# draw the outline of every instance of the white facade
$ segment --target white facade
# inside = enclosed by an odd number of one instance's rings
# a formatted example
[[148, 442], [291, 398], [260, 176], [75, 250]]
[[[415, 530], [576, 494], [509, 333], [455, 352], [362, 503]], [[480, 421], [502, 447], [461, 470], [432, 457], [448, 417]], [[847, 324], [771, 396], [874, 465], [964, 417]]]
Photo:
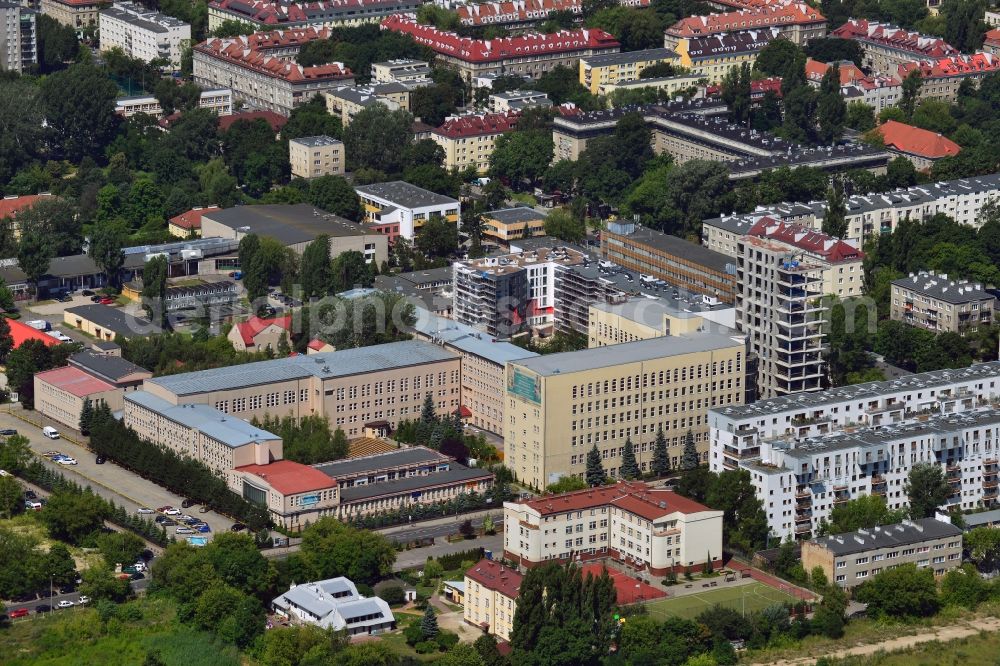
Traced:
[[387, 603], [379, 597], [365, 597], [359, 594], [353, 582], [344, 577], [330, 579], [294, 586], [272, 601], [272, 607], [279, 614], [327, 629], [346, 632], [348, 636], [363, 634], [376, 634], [395, 629], [395, 618]]
[[1000, 425], [996, 405], [1000, 395], [1000, 362], [991, 362], [960, 370], [945, 370], [906, 376], [896, 379], [760, 401], [750, 405], [710, 409], [710, 467], [714, 473], [729, 469], [748, 469], [767, 514], [769, 527], [777, 537], [807, 537], [816, 530], [835, 505], [866, 494], [882, 494], [890, 508], [904, 508], [909, 504], [904, 485], [909, 471], [918, 462], [940, 463], [954, 491], [946, 506], [967, 509], [996, 504]]
[[168, 62], [167, 69], [180, 70], [183, 50], [191, 42], [191, 28], [189, 24], [174, 18], [129, 2], [121, 2], [100, 13], [99, 23], [101, 50], [106, 51], [116, 48], [120, 49], [127, 55], [148, 63], [159, 59]]
[[[130, 117], [139, 113], [143, 113], [157, 117], [162, 116], [164, 112], [155, 96], [131, 96], [116, 99], [116, 113], [124, 117]], [[211, 110], [220, 116], [232, 115], [232, 91], [228, 89], [216, 89], [201, 91], [198, 107]]]
[[37, 63], [37, 52], [36, 11], [12, 2], [0, 1], [0, 70], [12, 71], [22, 73], [33, 65]]

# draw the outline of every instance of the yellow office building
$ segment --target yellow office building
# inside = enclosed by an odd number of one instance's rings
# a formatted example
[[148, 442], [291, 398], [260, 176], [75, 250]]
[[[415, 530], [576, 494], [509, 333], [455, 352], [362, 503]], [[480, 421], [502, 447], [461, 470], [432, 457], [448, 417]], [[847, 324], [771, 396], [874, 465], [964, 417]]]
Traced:
[[603, 86], [638, 80], [642, 70], [650, 66], [662, 63], [677, 64], [678, 54], [667, 48], [656, 48], [646, 50], [598, 55], [581, 58], [579, 71], [580, 83], [595, 95], [600, 94]]
[[722, 334], [700, 333], [696, 336], [663, 337], [580, 351], [553, 354], [508, 362], [506, 373], [505, 461], [522, 483], [540, 489], [566, 475], [584, 476], [587, 453], [596, 445], [601, 452], [605, 471], [614, 478], [620, 473], [622, 451], [627, 437], [632, 441], [640, 468], [645, 471], [650, 467], [657, 430], [663, 427], [673, 468], [678, 465], [687, 431], [691, 430], [702, 459], [706, 459], [708, 444], [707, 410], [712, 407], [744, 404], [746, 359], [745, 342]]

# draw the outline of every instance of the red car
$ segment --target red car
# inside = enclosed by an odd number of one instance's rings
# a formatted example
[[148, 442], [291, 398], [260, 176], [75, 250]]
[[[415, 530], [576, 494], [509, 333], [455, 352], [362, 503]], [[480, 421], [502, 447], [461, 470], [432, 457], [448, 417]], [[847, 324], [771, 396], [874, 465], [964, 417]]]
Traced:
[[112, 305], [116, 303], [115, 299], [113, 299], [109, 297], [105, 297], [105, 298], [100, 299], [99, 303], [105, 305]]
[[157, 512], [162, 513], [173, 508], [172, 506], [166, 505], [168, 506], [164, 506], [157, 508]]
[[14, 619], [25, 617], [29, 615], [30, 611], [26, 608], [19, 608], [9, 612], [9, 618]]

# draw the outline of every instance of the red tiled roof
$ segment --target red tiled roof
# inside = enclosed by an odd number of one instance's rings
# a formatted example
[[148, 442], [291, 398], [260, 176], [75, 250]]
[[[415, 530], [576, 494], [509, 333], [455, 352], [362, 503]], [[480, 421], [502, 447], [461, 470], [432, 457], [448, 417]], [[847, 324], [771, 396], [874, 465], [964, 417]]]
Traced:
[[311, 17], [325, 13], [331, 9], [341, 10], [346, 15], [359, 12], [350, 12], [352, 7], [356, 10], [368, 10], [379, 9], [379, 5], [390, 5], [394, 7], [400, 4], [395, 0], [331, 0], [324, 2], [273, 2], [266, 0], [214, 0], [208, 4], [212, 7], [235, 13], [257, 22], [269, 25], [277, 25], [290, 22], [303, 23], [309, 21]]
[[1000, 45], [1000, 28], [996, 28], [986, 32], [984, 36], [985, 38], [985, 44], [994, 45]]
[[913, 53], [925, 57], [935, 58], [960, 54], [959, 50], [938, 37], [926, 36], [916, 32], [910, 32], [889, 24], [874, 22], [863, 19], [852, 19], [832, 32], [831, 36], [847, 39], [862, 40]]
[[250, 345], [254, 344], [254, 338], [265, 329], [271, 325], [275, 325], [287, 331], [291, 326], [291, 315], [286, 315], [282, 317], [267, 319], [262, 319], [256, 316], [244, 322], [237, 323], [236, 326], [245, 345]]
[[329, 344], [319, 339], [312, 339], [308, 344], [308, 348], [319, 351], [323, 349]]
[[337, 482], [322, 472], [312, 467], [288, 460], [280, 460], [264, 465], [248, 465], [235, 468], [237, 471], [257, 476], [278, 492], [286, 496], [312, 491], [331, 489], [337, 487]]
[[59, 344], [59, 341], [43, 332], [29, 326], [17, 320], [10, 319], [6, 320], [10, 328], [14, 348], [18, 348], [28, 340], [39, 340], [49, 347]]
[[886, 146], [907, 153], [930, 159], [937, 159], [957, 155], [962, 148], [956, 143], [938, 133], [927, 130], [893, 120], [889, 120], [877, 128], [877, 132], [881, 135]]
[[74, 366], [66, 366], [58, 368], [38, 373], [36, 373], [35, 377], [57, 388], [67, 392], [77, 397], [84, 397], [98, 393], [116, 390], [113, 385], [95, 377]]
[[977, 74], [984, 74], [1000, 70], [1000, 58], [990, 53], [978, 52], [971, 55], [961, 55], [943, 58], [933, 61], [910, 62], [898, 65], [898, 76], [902, 81], [913, 69], [919, 69], [922, 78], [941, 78], [955, 76], [965, 76]]
[[652, 520], [675, 513], [691, 514], [712, 510], [707, 507], [671, 491], [650, 489], [644, 483], [621, 481], [615, 485], [600, 487], [548, 496], [519, 503], [530, 507], [544, 516], [569, 511], [574, 511], [608, 505], [614, 505], [641, 517]]
[[201, 229], [201, 224], [202, 216], [206, 213], [219, 210], [219, 206], [209, 206], [205, 207], [197, 207], [169, 219], [170, 224], [186, 229]]
[[353, 79], [353, 74], [344, 64], [337, 62], [305, 68], [292, 60], [269, 55], [269, 51], [279, 49], [283, 51], [317, 40], [331, 38], [330, 29], [310, 29], [278, 30], [231, 38], [213, 38], [194, 46], [195, 50], [215, 58], [225, 60], [238, 66], [254, 70], [268, 76], [284, 79], [294, 83], [299, 82], [338, 79]]
[[465, 576], [490, 590], [499, 592], [508, 598], [517, 599], [523, 577], [518, 571], [493, 560], [489, 560], [484, 558], [465, 572]]
[[520, 116], [519, 112], [510, 112], [502, 114], [488, 114], [460, 116], [448, 119], [440, 127], [433, 129], [432, 133], [451, 138], [478, 136], [493, 134], [501, 134], [514, 129]]
[[32, 206], [38, 201], [42, 199], [51, 198], [51, 194], [44, 193], [35, 195], [11, 196], [0, 198], [0, 219], [16, 216], [15, 215], [19, 212]]
[[[902, 85], [900, 81], [894, 77], [877, 74], [873, 76], [867, 75], [851, 61], [838, 62], [841, 86], [854, 85], [869, 90], [877, 88]], [[806, 75], [808, 80], [819, 83], [831, 65], [808, 58], [806, 62]]]
[[473, 26], [522, 22], [545, 19], [551, 11], [569, 11], [575, 14], [582, 14], [582, 0], [507, 0], [502, 2], [488, 2], [476, 4], [461, 4], [456, 7], [459, 21], [462, 25]]
[[262, 119], [266, 121], [275, 132], [279, 132], [284, 126], [288, 122], [288, 118], [272, 111], [253, 111], [249, 112], [237, 113], [227, 116], [220, 117], [218, 126], [220, 131], [226, 131], [236, 122], [240, 120], [252, 121], [256, 119]]
[[791, 224], [766, 216], [760, 218], [747, 232], [748, 236], [775, 240], [800, 249], [821, 257], [831, 263], [849, 260], [853, 261], [863, 259], [864, 255], [862, 251], [842, 240], [798, 224]]
[[487, 40], [478, 40], [460, 36], [452, 32], [441, 31], [432, 26], [418, 24], [411, 15], [396, 15], [385, 18], [380, 25], [384, 29], [410, 35], [417, 42], [430, 48], [440, 54], [450, 56], [466, 62], [494, 62], [548, 53], [568, 53], [598, 49], [602, 52], [617, 52], [621, 46], [614, 36], [601, 29], [578, 29], [547, 34], [531, 32], [516, 36]]
[[665, 34], [680, 38], [697, 37], [719, 33], [761, 28], [768, 28], [778, 25], [792, 25], [825, 22], [826, 18], [817, 10], [804, 3], [792, 2], [784, 5], [774, 5], [742, 9], [732, 12], [702, 16], [691, 16], [680, 20], [666, 30]]

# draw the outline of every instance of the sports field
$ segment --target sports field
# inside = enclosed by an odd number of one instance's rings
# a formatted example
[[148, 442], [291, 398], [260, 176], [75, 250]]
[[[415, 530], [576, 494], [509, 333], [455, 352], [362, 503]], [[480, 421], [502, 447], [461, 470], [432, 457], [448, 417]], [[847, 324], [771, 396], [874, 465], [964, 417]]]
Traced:
[[703, 611], [717, 604], [748, 614], [778, 603], [794, 603], [797, 599], [788, 593], [759, 582], [752, 582], [744, 585], [700, 591], [696, 593], [656, 600], [646, 604], [651, 616], [662, 618], [674, 616], [690, 619], [694, 618]]

